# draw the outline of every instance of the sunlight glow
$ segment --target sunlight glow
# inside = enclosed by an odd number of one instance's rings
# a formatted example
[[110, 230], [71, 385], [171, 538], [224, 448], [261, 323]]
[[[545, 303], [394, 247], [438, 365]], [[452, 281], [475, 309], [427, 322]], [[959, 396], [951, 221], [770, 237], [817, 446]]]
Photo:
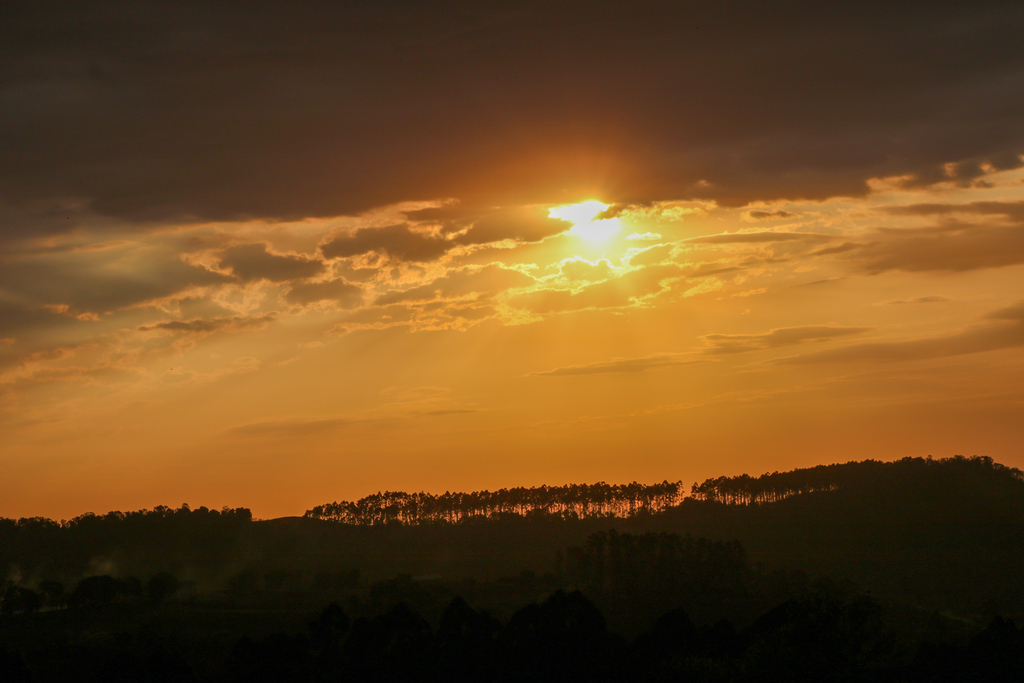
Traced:
[[569, 233], [591, 242], [604, 242], [622, 230], [622, 226], [618, 218], [594, 220], [596, 217], [611, 206], [595, 200], [580, 203], [555, 207], [549, 210], [549, 216], [574, 223]]

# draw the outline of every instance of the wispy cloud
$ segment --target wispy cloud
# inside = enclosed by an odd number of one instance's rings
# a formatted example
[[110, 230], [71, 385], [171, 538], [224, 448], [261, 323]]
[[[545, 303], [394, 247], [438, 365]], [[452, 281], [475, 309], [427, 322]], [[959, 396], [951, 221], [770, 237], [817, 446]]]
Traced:
[[649, 370], [669, 367], [689, 365], [708, 362], [702, 359], [696, 359], [691, 356], [676, 354], [656, 354], [644, 357], [621, 359], [561, 367], [550, 370], [530, 372], [527, 376], [569, 376], [614, 373], [637, 373]]
[[765, 243], [791, 241], [814, 242], [824, 242], [833, 240], [835, 236], [813, 233], [762, 231], [758, 232], [747, 232], [727, 233], [690, 238], [682, 241], [686, 243], [707, 244], [731, 244], [754, 243]]
[[749, 210], [742, 215], [744, 219], [751, 222], [792, 218], [795, 214], [782, 210], [769, 211], [761, 210]]
[[836, 338], [864, 333], [873, 329], [868, 327], [848, 327], [828, 325], [826, 326], [803, 326], [774, 329], [766, 333], [754, 334], [712, 334], [703, 336], [709, 347], [705, 352], [715, 354], [726, 354], [760, 350], [817, 341], [826, 341]]
[[255, 437], [264, 436], [297, 436], [316, 433], [350, 426], [366, 421], [347, 417], [293, 417], [289, 418], [265, 420], [240, 425], [223, 430], [222, 434], [229, 436]]
[[480, 410], [475, 408], [449, 408], [445, 409], [439, 409], [419, 411], [415, 411], [409, 414], [416, 416], [440, 416], [451, 415], [470, 414], [480, 412]]
[[772, 362], [783, 363], [801, 363], [867, 361], [891, 362], [896, 361], [911, 361], [971, 354], [1024, 346], [1024, 301], [1012, 306], [995, 311], [983, 317], [990, 322], [972, 326], [953, 334], [889, 342], [864, 343], [781, 359]]
[[931, 216], [955, 214], [960, 213], [974, 215], [992, 215], [1001, 216], [1007, 219], [1017, 221], [1024, 221], [1024, 201], [1013, 201], [1009, 202], [995, 201], [977, 201], [959, 204], [939, 203], [926, 203], [900, 206], [886, 207], [881, 210], [889, 215], [914, 216]]
[[860, 269], [872, 274], [895, 270], [915, 272], [938, 271], [957, 272], [1010, 266], [1024, 263], [1024, 226], [943, 226], [939, 229], [927, 228], [884, 232], [878, 231], [883, 238], [861, 248], [851, 257], [858, 261]]
[[892, 300], [881, 302], [881, 305], [892, 305], [915, 304], [924, 304], [945, 302], [951, 300], [947, 297], [941, 296], [923, 296], [910, 299], [896, 300]]
[[204, 335], [223, 330], [236, 332], [247, 331], [263, 327], [274, 320], [275, 316], [271, 314], [256, 316], [242, 316], [236, 317], [166, 321], [150, 325], [139, 326], [139, 331], [146, 331], [161, 330], [176, 333], [180, 333]]

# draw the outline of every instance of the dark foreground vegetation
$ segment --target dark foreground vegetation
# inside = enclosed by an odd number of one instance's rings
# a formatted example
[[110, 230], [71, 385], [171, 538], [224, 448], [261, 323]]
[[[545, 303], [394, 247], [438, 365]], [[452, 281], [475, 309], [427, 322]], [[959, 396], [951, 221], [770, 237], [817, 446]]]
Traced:
[[[739, 631], [728, 621], [699, 625], [681, 607], [663, 613], [641, 634], [630, 641], [610, 631], [599, 608], [582, 593], [557, 590], [540, 602], [527, 605], [502, 622], [456, 596], [433, 624], [402, 602], [374, 617], [353, 618], [333, 602], [301, 628], [233, 639], [215, 635], [205, 642], [187, 633], [175, 635], [146, 624], [134, 631], [103, 638], [51, 629], [0, 652], [0, 675], [4, 681], [233, 681], [241, 682], [386, 681], [781, 681], [932, 681], [983, 682], [1020, 681], [1024, 675], [1024, 630], [999, 617], [966, 639], [924, 641], [911, 651], [896, 641], [885, 622], [883, 609], [868, 598], [836, 599], [817, 595], [785, 601]], [[94, 614], [90, 617], [101, 623], [112, 615]]]
[[690, 497], [679, 500], [678, 484], [548, 487], [468, 494], [380, 494], [355, 502], [322, 506], [303, 517], [255, 522], [247, 510], [171, 509], [83, 516], [63, 523], [40, 519], [0, 520], [0, 681], [452, 681], [620, 681], [982, 681], [1024, 680], [1024, 498], [1024, 476], [985, 457], [833, 465], [753, 477], [722, 477], [694, 485]]

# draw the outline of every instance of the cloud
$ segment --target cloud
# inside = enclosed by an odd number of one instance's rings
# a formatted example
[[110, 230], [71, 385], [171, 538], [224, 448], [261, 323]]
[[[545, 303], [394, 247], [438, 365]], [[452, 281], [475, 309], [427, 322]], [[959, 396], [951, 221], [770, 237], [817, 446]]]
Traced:
[[744, 219], [751, 222], [791, 218], [796, 214], [781, 210], [770, 211], [758, 210], [750, 210], [743, 214]]
[[219, 256], [221, 266], [230, 267], [235, 276], [244, 281], [251, 281], [264, 279], [273, 282], [279, 282], [314, 277], [324, 271], [324, 264], [317, 260], [299, 256], [282, 255], [269, 252], [264, 244], [246, 244], [228, 248], [222, 251]]
[[902, 362], [964, 355], [1024, 346], [1024, 301], [990, 313], [983, 317], [991, 322], [974, 325], [956, 333], [934, 337], [888, 342], [864, 343], [781, 359], [773, 362], [794, 364], [807, 363], [868, 361], [879, 362]]
[[1024, 225], [1008, 226], [945, 226], [940, 229], [925, 228], [879, 233], [882, 238], [855, 251], [852, 256], [858, 268], [872, 274], [895, 270], [915, 272], [934, 271], [960, 272], [979, 269], [1004, 267], [1024, 263]]
[[686, 243], [707, 244], [729, 244], [764, 243], [790, 241], [798, 241], [811, 243], [828, 241], [833, 240], [834, 236], [811, 233], [781, 232], [761, 231], [763, 232], [729, 233], [690, 238], [682, 241]]
[[613, 267], [608, 259], [599, 259], [595, 263], [579, 257], [563, 261], [560, 265], [560, 273], [566, 280], [593, 282], [605, 280], [614, 275]]
[[830, 325], [826, 326], [804, 326], [774, 329], [767, 333], [730, 335], [726, 334], [710, 334], [703, 337], [709, 347], [705, 353], [718, 354], [729, 354], [760, 350], [817, 341], [825, 341], [837, 338], [864, 333], [873, 329], [866, 327], [846, 327]]
[[[962, 204], [928, 203], [882, 208], [883, 212], [891, 215], [932, 217], [937, 216], [995, 216], [1003, 221], [975, 224], [965, 223], [955, 218], [936, 225], [910, 229], [878, 228], [873, 242], [862, 244], [848, 243], [851, 256], [861, 270], [874, 274], [892, 270], [960, 272], [979, 269], [1004, 267], [1024, 263], [1024, 202], [977, 201]], [[814, 254], [837, 253], [824, 249]]]
[[717, 261], [712, 263], [704, 263], [697, 266], [690, 266], [684, 269], [686, 276], [692, 278], [697, 278], [715, 276], [745, 270], [746, 266], [725, 265]]
[[926, 203], [901, 206], [886, 207], [881, 210], [889, 215], [912, 216], [931, 216], [957, 214], [980, 215], [992, 215], [1001, 216], [1009, 220], [1020, 222], [1024, 222], [1024, 201], [1007, 202], [995, 201], [977, 201], [960, 204]]
[[811, 287], [835, 283], [847, 279], [846, 277], [832, 277], [828, 278], [824, 278], [794, 285], [798, 287]]
[[810, 252], [810, 256], [819, 256], [845, 253], [861, 249], [872, 246], [873, 243], [864, 243], [846, 242], [833, 247], [827, 247]]
[[534, 205], [507, 207], [470, 207], [456, 202], [441, 206], [404, 212], [407, 219], [440, 227], [442, 234], [451, 240], [450, 245], [474, 246], [511, 240], [518, 243], [532, 243], [567, 231], [570, 227], [566, 222], [550, 217], [548, 207]]
[[248, 437], [302, 436], [348, 427], [366, 421], [347, 417], [324, 417], [320, 418], [298, 417], [266, 420], [236, 426], [226, 429], [221, 433], [227, 436]]
[[[212, 220], [350, 215], [400, 201], [458, 197], [475, 207], [600, 195], [638, 202], [692, 195], [734, 205], [783, 198], [865, 195], [869, 178], [912, 177], [915, 182], [974, 182], [988, 165], [1017, 167], [1023, 146], [1022, 14], [1015, 3], [980, 0], [969, 5], [949, 3], [924, 13], [915, 5], [876, 2], [794, 7], [753, 6], [738, 16], [732, 5], [657, 3], [636, 9], [607, 2], [583, 12], [571, 3], [524, 3], [514, 11], [459, 0], [446, 13], [418, 3], [366, 6], [296, 0], [284, 6], [228, 3], [210, 7], [186, 0], [179, 11], [134, 12], [127, 0], [114, 0], [108, 12], [84, 13], [73, 4], [30, 3], [7, 20], [1, 119], [9, 162], [0, 172], [0, 200], [12, 206], [51, 206], [68, 199], [96, 214], [129, 221]], [[52, 208], [4, 226], [4, 235], [21, 236], [66, 231]]]
[[905, 300], [891, 300], [882, 303], [888, 305], [917, 304], [921, 304], [945, 302], [950, 300], [948, 297], [934, 295], [930, 296], [926, 296]]
[[184, 320], [173, 320], [139, 327], [139, 331], [149, 331], [160, 330], [175, 333], [190, 334], [204, 336], [219, 331], [241, 332], [261, 329], [274, 320], [275, 316], [272, 313], [258, 316]]
[[183, 262], [175, 252], [167, 248], [132, 244], [118, 248], [100, 251], [63, 253], [10, 259], [0, 267], [0, 290], [5, 290], [29, 306], [64, 305], [77, 312], [103, 313], [170, 296], [194, 287], [222, 284], [232, 280], [227, 276]]
[[487, 212], [487, 209], [476, 206], [468, 206], [457, 200], [449, 200], [437, 205], [424, 208], [406, 210], [402, 212], [408, 220], [416, 222], [438, 223], [445, 225], [469, 224]]
[[337, 236], [322, 244], [320, 249], [325, 258], [332, 259], [356, 256], [374, 252], [388, 255], [398, 260], [420, 262], [432, 261], [439, 258], [455, 245], [445, 238], [411, 230], [407, 224], [397, 224], [378, 228], [361, 228], [350, 234]]
[[331, 280], [318, 282], [301, 282], [292, 284], [288, 291], [284, 296], [287, 301], [298, 304], [306, 305], [323, 301], [333, 301], [339, 308], [355, 308], [362, 304], [363, 290], [360, 286], [346, 282], [343, 278]]
[[403, 303], [430, 301], [437, 299], [446, 300], [470, 296], [484, 299], [508, 289], [532, 285], [537, 282], [531, 277], [521, 272], [496, 265], [491, 265], [480, 268], [469, 268], [451, 271], [446, 275], [426, 284], [406, 290], [388, 292], [378, 297], [374, 303], [379, 306]]
[[527, 376], [570, 376], [615, 373], [637, 373], [649, 370], [708, 362], [704, 360], [696, 359], [678, 354], [656, 354], [649, 356], [600, 362], [556, 368], [551, 370], [530, 372]]
[[631, 266], [639, 266], [656, 265], [670, 260], [673, 252], [673, 245], [669, 244], [657, 245], [637, 251], [631, 249], [628, 255], [628, 261]]
[[438, 409], [419, 411], [413, 411], [410, 415], [427, 416], [442, 416], [449, 415], [470, 414], [480, 412], [480, 409], [470, 408], [450, 408], [446, 409]]
[[80, 329], [89, 323], [59, 313], [50, 308], [44, 306], [34, 307], [0, 299], [0, 337], [11, 338], [19, 337], [27, 333], [36, 333], [46, 331]]
[[[36, 346], [27, 350], [23, 349], [21, 344], [12, 342], [0, 345], [0, 368], [5, 368], [15, 367], [20, 376], [37, 374], [43, 366], [48, 363], [64, 361], [75, 356], [81, 347], [71, 345], [44, 347]], [[0, 376], [4, 380], [9, 381], [9, 377]]]
[[991, 312], [983, 316], [988, 319], [1013, 321], [1024, 323], [1024, 300], [1011, 305]]
[[493, 210], [474, 221], [465, 233], [454, 238], [455, 243], [469, 245], [482, 244], [510, 240], [519, 242], [536, 242], [548, 237], [564, 232], [571, 227], [564, 221], [549, 217], [547, 207], [528, 206], [514, 209]]
[[535, 313], [554, 313], [588, 309], [616, 308], [635, 305], [641, 300], [664, 291], [668, 288], [668, 280], [683, 277], [683, 268], [673, 264], [654, 265], [630, 271], [620, 276], [575, 290], [563, 289], [543, 289], [511, 298], [509, 302], [513, 307], [524, 308]]
[[496, 307], [484, 301], [468, 300], [439, 300], [403, 302], [357, 310], [348, 315], [329, 330], [330, 333], [343, 334], [359, 331], [382, 330], [400, 327], [415, 331], [466, 330], [487, 320], [499, 318], [500, 314]]

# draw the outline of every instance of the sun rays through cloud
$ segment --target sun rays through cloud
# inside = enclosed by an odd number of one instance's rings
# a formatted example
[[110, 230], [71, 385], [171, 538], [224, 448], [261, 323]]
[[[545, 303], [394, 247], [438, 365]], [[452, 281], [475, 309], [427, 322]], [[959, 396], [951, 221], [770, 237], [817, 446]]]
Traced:
[[591, 243], [604, 243], [622, 231], [622, 225], [617, 217], [599, 219], [598, 216], [609, 209], [610, 205], [594, 200], [589, 200], [581, 203], [561, 206], [550, 209], [549, 213], [551, 217], [572, 223], [569, 233]]

